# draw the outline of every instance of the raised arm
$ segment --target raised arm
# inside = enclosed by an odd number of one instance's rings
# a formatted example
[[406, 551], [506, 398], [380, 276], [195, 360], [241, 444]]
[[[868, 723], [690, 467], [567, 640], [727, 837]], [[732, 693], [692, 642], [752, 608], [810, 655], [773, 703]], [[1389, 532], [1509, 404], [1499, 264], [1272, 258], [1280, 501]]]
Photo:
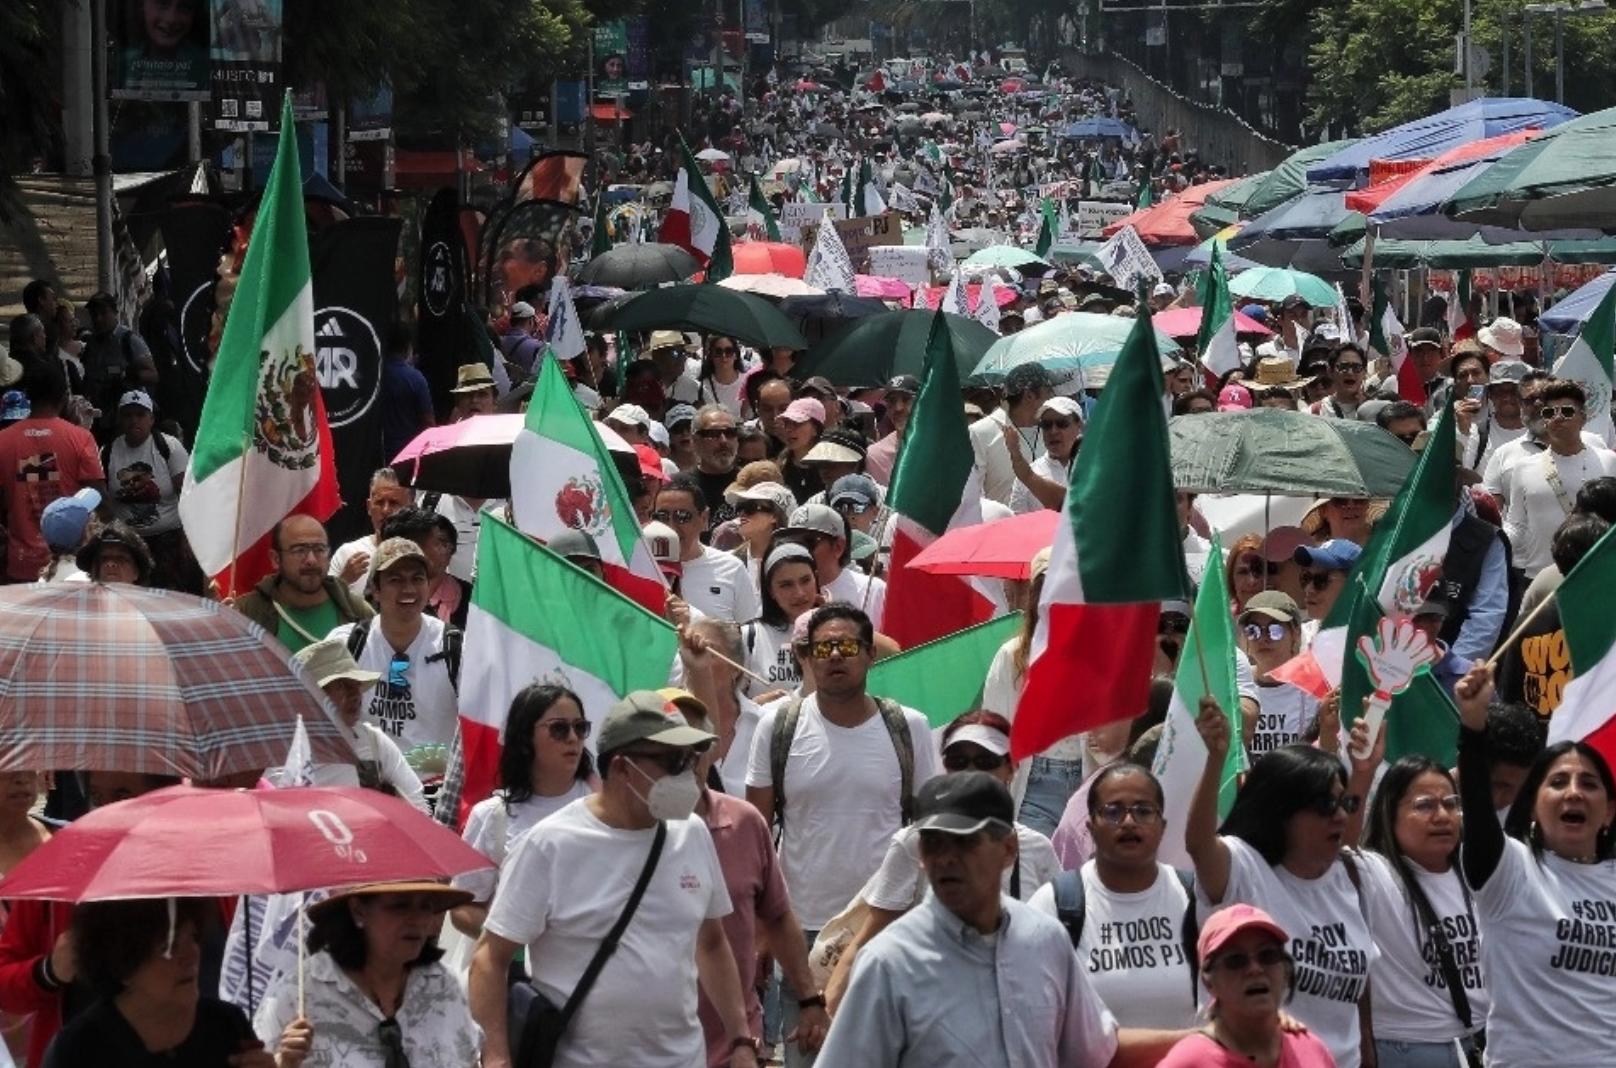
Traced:
[[1494, 693], [1493, 668], [1485, 663], [1474, 666], [1457, 684], [1454, 692], [1461, 720], [1458, 749], [1458, 770], [1463, 816], [1462, 868], [1467, 884], [1478, 891], [1494, 873], [1503, 853], [1506, 839], [1494, 813], [1491, 792], [1491, 773], [1486, 732], [1487, 714]]
[[1201, 699], [1196, 727], [1207, 749], [1207, 758], [1191, 806], [1185, 830], [1185, 847], [1195, 865], [1197, 882], [1212, 905], [1220, 904], [1227, 890], [1231, 863], [1229, 848], [1217, 835], [1218, 799], [1221, 778], [1230, 742], [1230, 731], [1227, 717], [1215, 699], [1209, 696]]

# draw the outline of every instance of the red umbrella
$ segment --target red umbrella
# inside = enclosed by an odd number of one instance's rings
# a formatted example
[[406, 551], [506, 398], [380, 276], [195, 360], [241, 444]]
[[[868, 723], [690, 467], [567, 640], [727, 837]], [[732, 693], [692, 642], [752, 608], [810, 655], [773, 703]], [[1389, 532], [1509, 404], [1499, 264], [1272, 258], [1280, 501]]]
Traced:
[[[1030, 577], [1030, 559], [1042, 549], [1050, 547], [1062, 512], [1050, 509], [1040, 510], [1001, 520], [953, 529], [944, 534], [910, 561], [909, 565], [931, 573], [998, 577], [1023, 580]], [[5, 887], [0, 883], [0, 897]]]
[[1171, 247], [1195, 244], [1201, 240], [1190, 221], [1190, 215], [1201, 208], [1210, 194], [1234, 183], [1232, 179], [1192, 185], [1162, 202], [1135, 212], [1105, 227], [1102, 232], [1108, 238], [1125, 226], [1132, 225], [1146, 245], [1154, 247]]
[[221, 896], [289, 892], [402, 879], [446, 878], [495, 866], [485, 856], [406, 802], [375, 790], [353, 787], [221, 790], [176, 786], [99, 808], [64, 828], [8, 873], [0, 886], [4, 898], [78, 901], [177, 896]]
[[[1153, 323], [1157, 330], [1170, 337], [1178, 339], [1198, 337], [1203, 309], [1199, 307], [1172, 308], [1153, 315]], [[1272, 336], [1272, 331], [1237, 310], [1234, 313], [1237, 334], [1251, 334], [1266, 338]]]
[[803, 251], [797, 246], [781, 242], [744, 241], [731, 246], [735, 274], [763, 274], [776, 273], [791, 278], [802, 279], [805, 273], [806, 261]]

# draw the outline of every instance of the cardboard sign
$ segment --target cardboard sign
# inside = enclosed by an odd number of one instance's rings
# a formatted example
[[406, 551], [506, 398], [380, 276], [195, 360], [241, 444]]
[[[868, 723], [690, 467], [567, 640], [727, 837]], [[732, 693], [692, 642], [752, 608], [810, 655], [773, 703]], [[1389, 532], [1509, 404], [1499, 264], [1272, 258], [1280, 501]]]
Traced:
[[930, 250], [924, 246], [894, 245], [878, 245], [867, 248], [869, 273], [876, 276], [895, 278], [912, 286], [929, 285], [932, 281], [929, 263]]
[[846, 218], [845, 208], [842, 204], [834, 203], [788, 202], [782, 205], [778, 221], [782, 241], [801, 245], [807, 250], [804, 230], [816, 227], [826, 218], [837, 220]]
[[1124, 218], [1133, 212], [1133, 207], [1125, 202], [1111, 202], [1086, 200], [1079, 202], [1074, 220], [1076, 238], [1090, 240], [1101, 240], [1104, 236], [1103, 232], [1106, 227]]

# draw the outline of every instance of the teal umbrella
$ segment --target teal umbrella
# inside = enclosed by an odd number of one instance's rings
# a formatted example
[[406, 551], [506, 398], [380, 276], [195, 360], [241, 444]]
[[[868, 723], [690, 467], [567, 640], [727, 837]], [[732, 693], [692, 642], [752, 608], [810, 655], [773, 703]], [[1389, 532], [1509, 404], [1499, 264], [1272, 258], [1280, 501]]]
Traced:
[[[1134, 326], [1134, 318], [1076, 312], [1057, 316], [996, 341], [969, 373], [979, 382], [995, 385], [1016, 366], [1036, 362], [1054, 371], [1075, 371], [1081, 375], [1083, 388], [1099, 388]], [[1158, 330], [1156, 336], [1158, 349], [1164, 355], [1181, 351], [1180, 343]]]
[[1616, 228], [1616, 108], [1610, 108], [1567, 121], [1510, 151], [1455, 192], [1440, 208], [1444, 214], [1470, 222], [1536, 231], [1575, 228]]
[[[928, 310], [904, 310], [872, 315], [844, 324], [815, 345], [793, 366], [792, 375], [800, 380], [820, 374], [836, 385], [857, 388], [880, 387], [896, 375], [922, 376], [928, 335], [935, 312]], [[944, 312], [960, 377], [966, 376], [998, 338], [989, 328], [971, 318]]]
[[1055, 266], [1048, 260], [1039, 256], [1031, 250], [1008, 245], [995, 245], [977, 251], [964, 261], [964, 266], [1002, 267], [1020, 269], [1032, 266], [1050, 267]]
[[1047, 257], [1056, 264], [1074, 264], [1088, 268], [1101, 273], [1108, 273], [1109, 268], [1105, 262], [1099, 258], [1098, 252], [1103, 246], [1105, 242], [1077, 240], [1053, 245]]
[[1265, 407], [1242, 411], [1173, 417], [1169, 422], [1172, 472], [1175, 488], [1197, 492], [1364, 498], [1390, 498], [1396, 495], [1412, 470], [1417, 455], [1399, 440], [1372, 423], [1320, 418], [1304, 413]]
[[1229, 281], [1229, 290], [1232, 295], [1251, 300], [1277, 303], [1294, 294], [1299, 295], [1312, 307], [1334, 307], [1339, 297], [1335, 288], [1317, 276], [1306, 272], [1287, 268], [1255, 267], [1241, 272]]
[[1242, 210], [1271, 172], [1264, 171], [1237, 180], [1209, 195], [1201, 208], [1191, 214], [1190, 221], [1199, 236], [1208, 238], [1240, 220]]

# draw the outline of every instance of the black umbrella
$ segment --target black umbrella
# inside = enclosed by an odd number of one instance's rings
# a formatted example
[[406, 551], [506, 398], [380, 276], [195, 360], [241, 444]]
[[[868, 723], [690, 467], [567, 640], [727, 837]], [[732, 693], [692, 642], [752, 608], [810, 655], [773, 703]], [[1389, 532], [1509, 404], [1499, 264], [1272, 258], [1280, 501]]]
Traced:
[[637, 296], [633, 302], [607, 317], [607, 327], [629, 331], [644, 331], [660, 329], [689, 330], [729, 336], [761, 348], [781, 347], [802, 350], [808, 348], [807, 341], [793, 324], [770, 302], [760, 297], [713, 284], [687, 284], [651, 290]]
[[810, 340], [818, 341], [830, 330], [846, 321], [884, 313], [890, 310], [881, 300], [860, 297], [833, 290], [822, 295], [800, 296], [784, 298], [779, 305], [780, 310], [798, 324]]
[[586, 327], [591, 330], [597, 331], [612, 329], [610, 322], [619, 311], [632, 301], [640, 296], [640, 292], [632, 292], [603, 301], [586, 313], [582, 313]]
[[620, 245], [592, 259], [575, 277], [580, 284], [615, 287], [630, 290], [671, 282], [679, 282], [702, 270], [701, 262], [678, 246], [654, 243]]

